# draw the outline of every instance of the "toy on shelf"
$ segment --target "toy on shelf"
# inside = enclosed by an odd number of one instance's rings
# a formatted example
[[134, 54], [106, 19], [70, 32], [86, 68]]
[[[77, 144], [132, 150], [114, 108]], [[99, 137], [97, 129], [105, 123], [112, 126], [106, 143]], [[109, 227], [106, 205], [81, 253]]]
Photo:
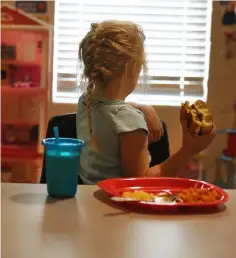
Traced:
[[178, 177], [182, 177], [199, 180], [203, 180], [206, 181], [206, 172], [204, 171], [203, 164], [202, 160], [206, 155], [205, 151], [204, 151], [200, 153], [192, 157], [192, 158], [186, 165], [184, 169], [182, 169], [178, 175]]
[[222, 159], [221, 160], [222, 156], [216, 158], [216, 168], [215, 177], [212, 183], [223, 189], [231, 188], [229, 186], [228, 188], [229, 182], [229, 181], [232, 182], [232, 180], [228, 178], [227, 179], [227, 174], [225, 169], [226, 167], [223, 160]]
[[41, 142], [45, 134], [47, 122], [48, 98], [48, 87], [50, 80], [49, 72], [51, 33], [52, 26], [37, 18], [8, 4], [1, 4], [1, 73], [2, 115], [1, 132], [2, 136], [1, 153], [2, 162], [6, 161], [10, 164], [16, 162], [20, 162], [28, 164], [29, 162], [34, 163], [36, 159], [41, 158], [43, 154], [43, 150]]
[[233, 118], [232, 128], [227, 129], [223, 130], [222, 130], [218, 133], [227, 133], [227, 139], [228, 137], [227, 144], [227, 148], [223, 151], [224, 155], [232, 158], [236, 158], [236, 101], [234, 101], [233, 106], [234, 113]]
[[227, 134], [227, 148], [223, 150], [221, 155], [220, 156], [216, 158], [217, 176], [218, 178], [223, 177], [222, 169], [225, 170], [225, 178], [226, 176], [225, 188], [234, 189], [236, 188], [236, 102], [235, 100], [233, 104], [234, 116], [233, 121], [232, 128], [220, 130], [217, 131], [218, 134]]
[[7, 144], [24, 145], [37, 146], [38, 136], [38, 130], [39, 126], [38, 125], [22, 124], [24, 123], [16, 125], [17, 124], [2, 124], [2, 142], [3, 144]]
[[[41, 73], [42, 53], [41, 51], [42, 47], [38, 43], [38, 41], [34, 39], [34, 34], [31, 32], [27, 32], [29, 33], [27, 43], [24, 36], [20, 45], [16, 44], [15, 48], [14, 57], [9, 54], [6, 50], [2, 51], [7, 47], [1, 45], [1, 52], [3, 53], [1, 61], [2, 66], [1, 71], [1, 82], [2, 86], [6, 86], [10, 87], [21, 88], [40, 87]], [[12, 42], [17, 39], [17, 35], [14, 37], [13, 35], [20, 32], [7, 31], [3, 30], [2, 33], [4, 37]], [[24, 44], [27, 44], [27, 49], [24, 49]], [[35, 36], [40, 37], [38, 34], [38, 32]], [[29, 43], [30, 39], [33, 42]], [[24, 34], [28, 34], [25, 31]]]
[[28, 88], [33, 87], [33, 84], [32, 79], [30, 75], [25, 75], [22, 81], [17, 81], [13, 83], [13, 87], [24, 88]]
[[225, 45], [226, 43], [225, 57], [229, 59], [230, 58], [234, 57], [234, 51], [236, 40], [236, 1], [220, 1], [220, 3], [223, 8], [222, 24], [224, 27]]
[[4, 43], [1, 43], [1, 59], [6, 60], [15, 60], [16, 58], [16, 46], [12, 45], [14, 46], [10, 46]]

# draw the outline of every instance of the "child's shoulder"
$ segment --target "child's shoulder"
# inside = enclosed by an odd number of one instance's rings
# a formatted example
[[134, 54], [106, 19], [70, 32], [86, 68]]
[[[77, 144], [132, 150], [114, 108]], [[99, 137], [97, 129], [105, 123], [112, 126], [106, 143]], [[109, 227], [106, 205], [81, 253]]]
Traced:
[[136, 118], [137, 119], [145, 120], [144, 115], [140, 110], [136, 109], [127, 103], [117, 101], [112, 103], [110, 102], [99, 103], [97, 106], [97, 110], [102, 111], [105, 113], [109, 113], [112, 114], [113, 118], [120, 119], [120, 120], [125, 119], [123, 120], [131, 119], [133, 122]]
[[[108, 123], [108, 121], [112, 122], [113, 126], [115, 126], [117, 132], [121, 132], [136, 130], [140, 128], [148, 131], [146, 121], [144, 115], [140, 110], [136, 109], [129, 104], [123, 101], [115, 101], [99, 98], [93, 97], [91, 100], [93, 116], [95, 120], [97, 119], [100, 121], [99, 124], [103, 124]], [[79, 109], [82, 114], [86, 106], [86, 94], [83, 94], [79, 100]]]
[[124, 103], [123, 105], [118, 106], [117, 113], [117, 115], [123, 116], [121, 115], [128, 116], [144, 118], [144, 114], [140, 110], [135, 108], [129, 104], [128, 103]]
[[122, 107], [121, 105], [117, 110], [117, 113], [114, 115], [113, 120], [115, 122], [117, 130], [116, 129], [117, 133], [119, 133], [133, 131], [140, 129], [142, 129], [148, 132], [148, 130], [146, 122], [144, 115], [140, 110], [136, 109], [130, 105], [125, 103]]
[[[144, 117], [143, 113], [139, 110], [134, 108], [129, 104], [123, 101], [115, 100], [110, 100], [102, 98], [95, 97], [91, 97], [91, 102], [93, 110], [99, 113], [112, 113], [113, 116], [120, 116], [124, 115], [124, 116], [128, 115], [133, 116], [138, 116]], [[87, 94], [85, 93], [79, 98], [79, 102], [78, 104], [85, 107], [87, 104]]]

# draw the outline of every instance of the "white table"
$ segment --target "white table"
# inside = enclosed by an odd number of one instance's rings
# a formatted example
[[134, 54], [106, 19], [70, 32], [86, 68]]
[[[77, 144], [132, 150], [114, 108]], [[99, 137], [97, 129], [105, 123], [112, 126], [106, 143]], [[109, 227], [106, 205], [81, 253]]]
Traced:
[[[77, 197], [72, 199], [57, 201], [47, 200], [46, 187], [42, 185], [26, 184], [2, 184], [2, 258], [131, 258], [236, 258], [236, 190], [228, 191], [231, 199], [227, 204], [227, 209], [219, 213], [199, 215], [169, 215], [145, 214], [126, 212], [102, 202], [99, 198], [104, 199], [104, 193], [96, 192], [97, 188], [93, 186], [79, 186]], [[93, 197], [95, 193], [98, 198]]]

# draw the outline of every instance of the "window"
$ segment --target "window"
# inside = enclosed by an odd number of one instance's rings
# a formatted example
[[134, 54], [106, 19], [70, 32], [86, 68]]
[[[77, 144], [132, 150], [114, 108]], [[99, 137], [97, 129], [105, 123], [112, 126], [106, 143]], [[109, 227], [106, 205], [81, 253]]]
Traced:
[[98, 0], [55, 0], [55, 15], [54, 66], [53, 101], [64, 103], [76, 103], [78, 100], [77, 70], [78, 66], [78, 45], [83, 36], [88, 32], [91, 23], [110, 19], [134, 21], [143, 27], [146, 38], [145, 43], [146, 47], [149, 81], [141, 87], [137, 86], [136, 91], [128, 98], [131, 100], [157, 105], [179, 105], [181, 101], [201, 99], [206, 100], [207, 94], [208, 71], [209, 67], [210, 43], [212, 0], [132, 0], [126, 1], [122, 0], [116, 1]]

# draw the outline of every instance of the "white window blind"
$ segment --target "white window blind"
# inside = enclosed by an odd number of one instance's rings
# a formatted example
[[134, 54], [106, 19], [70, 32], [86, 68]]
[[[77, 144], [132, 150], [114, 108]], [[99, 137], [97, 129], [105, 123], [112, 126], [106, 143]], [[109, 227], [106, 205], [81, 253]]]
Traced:
[[54, 67], [53, 102], [76, 103], [78, 99], [78, 83], [76, 77], [78, 70], [78, 45], [82, 38], [88, 32], [91, 23], [114, 19], [119, 20], [128, 20], [133, 21], [142, 26], [146, 37], [145, 43], [147, 58], [148, 72], [149, 78], [142, 87], [138, 86], [135, 92], [130, 96], [130, 100], [159, 105], [179, 105], [181, 101], [201, 99], [206, 100], [209, 62], [212, 0], [200, 0], [196, 1], [192, 0], [121, 0], [117, 1], [91, 0], [55, 0], [54, 45]]

